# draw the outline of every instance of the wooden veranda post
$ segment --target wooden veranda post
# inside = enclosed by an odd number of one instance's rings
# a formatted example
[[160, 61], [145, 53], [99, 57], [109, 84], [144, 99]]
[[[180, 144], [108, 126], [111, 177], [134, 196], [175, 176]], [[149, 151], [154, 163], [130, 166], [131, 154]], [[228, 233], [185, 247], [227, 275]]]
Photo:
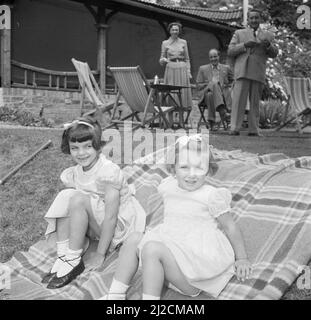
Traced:
[[106, 35], [108, 26], [106, 23], [106, 15], [105, 8], [101, 7], [98, 7], [97, 27], [98, 41], [97, 63], [97, 68], [99, 71], [100, 76], [99, 81], [100, 88], [103, 94], [105, 94], [106, 86], [106, 51], [107, 37]]
[[1, 42], [0, 46], [1, 50], [1, 87], [11, 87], [11, 11], [9, 5], [0, 5], [0, 28]]
[[248, 19], [248, 12], [249, 4], [249, 0], [243, 0], [243, 26], [246, 27], [247, 27]]

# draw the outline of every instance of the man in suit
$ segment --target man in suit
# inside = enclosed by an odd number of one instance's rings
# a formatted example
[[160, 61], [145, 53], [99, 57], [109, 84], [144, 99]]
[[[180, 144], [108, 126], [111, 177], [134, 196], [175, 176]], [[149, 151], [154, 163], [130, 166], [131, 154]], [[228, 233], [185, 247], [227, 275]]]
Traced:
[[268, 58], [276, 58], [278, 50], [273, 43], [274, 37], [271, 32], [265, 31], [260, 28], [261, 16], [261, 12], [252, 8], [248, 14], [248, 19], [249, 27], [235, 32], [229, 45], [228, 52], [228, 56], [234, 58], [234, 73], [235, 83], [233, 89], [231, 120], [231, 128], [230, 135], [239, 135], [243, 120], [245, 108], [248, 97], [250, 102], [250, 110], [248, 116], [248, 124], [249, 136], [262, 136], [259, 132], [259, 104], [265, 80], [266, 66], [266, 62]]
[[[219, 53], [217, 49], [210, 49], [209, 54], [210, 64], [200, 66], [196, 80], [198, 89], [199, 98], [198, 105], [201, 107], [208, 107], [208, 121], [210, 130], [214, 130], [214, 127], [217, 110], [226, 129], [227, 125], [227, 121], [226, 117], [228, 109], [227, 108], [231, 98], [229, 88], [233, 80], [233, 75], [229, 65], [219, 64]], [[201, 112], [205, 112], [203, 108]]]

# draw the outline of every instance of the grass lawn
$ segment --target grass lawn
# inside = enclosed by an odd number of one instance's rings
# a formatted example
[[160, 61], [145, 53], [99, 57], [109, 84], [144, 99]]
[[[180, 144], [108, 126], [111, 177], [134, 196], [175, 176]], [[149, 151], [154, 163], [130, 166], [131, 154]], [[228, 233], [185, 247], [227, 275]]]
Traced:
[[[0, 188], [0, 262], [5, 262], [17, 251], [26, 250], [33, 244], [44, 236], [46, 225], [43, 217], [55, 196], [62, 187], [59, 177], [61, 171], [72, 164], [70, 157], [62, 154], [59, 147], [62, 131], [56, 130], [43, 130], [24, 128], [0, 128], [0, 179], [4, 177], [6, 173], [20, 163], [51, 138], [53, 145], [42, 151], [31, 161], [21, 169], [4, 184]], [[280, 132], [282, 133], [267, 132], [264, 138], [242, 136], [229, 136], [225, 134], [218, 133], [210, 135], [210, 143], [219, 149], [226, 150], [240, 149], [244, 151], [261, 154], [272, 153], [284, 153], [290, 157], [311, 156], [311, 134], [305, 134], [299, 137], [297, 133]], [[285, 294], [284, 299], [308, 299], [308, 293], [303, 290], [298, 290], [295, 285]]]

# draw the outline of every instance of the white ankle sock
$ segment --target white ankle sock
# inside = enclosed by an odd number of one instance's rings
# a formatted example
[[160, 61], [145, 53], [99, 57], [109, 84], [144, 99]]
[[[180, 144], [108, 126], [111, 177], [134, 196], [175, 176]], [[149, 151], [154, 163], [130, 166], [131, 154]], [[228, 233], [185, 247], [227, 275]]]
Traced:
[[108, 295], [107, 296], [107, 300], [125, 300], [126, 296], [126, 291], [128, 290], [129, 286], [129, 285], [123, 283], [113, 278], [109, 291]]
[[65, 240], [56, 242], [57, 249], [57, 253], [58, 257], [62, 256], [66, 254], [69, 247], [69, 239], [67, 239]]
[[67, 274], [75, 267], [80, 263], [81, 257], [81, 256], [83, 249], [75, 250], [71, 250], [69, 247], [63, 261], [61, 259], [60, 265], [57, 271], [57, 277], [61, 277], [66, 275]]
[[61, 257], [65, 258], [63, 257], [66, 255], [69, 245], [69, 239], [66, 240], [57, 242], [56, 241], [57, 251], [57, 255], [58, 257], [55, 262], [51, 269], [51, 273], [53, 273], [57, 272], [60, 266], [62, 261], [58, 258]]
[[155, 296], [147, 294], [144, 294], [143, 292], [142, 296], [142, 300], [160, 300], [160, 297], [159, 296]]

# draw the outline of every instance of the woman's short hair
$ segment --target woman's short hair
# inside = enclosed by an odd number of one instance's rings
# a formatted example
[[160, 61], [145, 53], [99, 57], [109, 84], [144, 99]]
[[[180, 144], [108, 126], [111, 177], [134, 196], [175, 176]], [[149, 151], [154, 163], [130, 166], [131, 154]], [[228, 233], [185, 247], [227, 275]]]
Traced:
[[[174, 164], [168, 164], [167, 163], [166, 168], [169, 173], [175, 175], [176, 171], [175, 167], [178, 160], [179, 154], [181, 150], [185, 149], [189, 150], [193, 149], [199, 152], [206, 152], [202, 150], [200, 142], [195, 147], [195, 149], [194, 149], [190, 146], [191, 142], [188, 142], [186, 146], [181, 147], [176, 143], [173, 150], [170, 151], [174, 152], [174, 156], [175, 161]], [[209, 166], [208, 171], [207, 173], [211, 176], [215, 174], [219, 168], [213, 155], [211, 148], [210, 147], [208, 151], [209, 153]], [[171, 158], [172, 155], [168, 155], [168, 158]]]
[[169, 33], [171, 29], [171, 28], [176, 25], [177, 26], [179, 27], [179, 33], [183, 32], [182, 31], [182, 24], [179, 22], [172, 22], [168, 25], [167, 30]]
[[98, 121], [89, 116], [81, 117], [71, 123], [69, 128], [64, 130], [62, 137], [61, 146], [61, 151], [66, 154], [70, 154], [69, 142], [84, 142], [90, 140], [92, 141], [92, 145], [95, 150], [98, 151], [103, 147], [104, 143], [101, 141], [102, 131], [101, 127]]

